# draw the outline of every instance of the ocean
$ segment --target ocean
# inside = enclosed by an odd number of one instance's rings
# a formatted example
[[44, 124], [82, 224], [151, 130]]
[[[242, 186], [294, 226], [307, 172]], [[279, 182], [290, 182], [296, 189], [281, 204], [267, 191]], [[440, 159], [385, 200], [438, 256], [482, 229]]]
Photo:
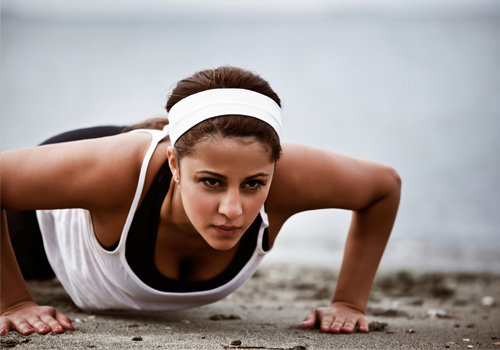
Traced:
[[[71, 10], [54, 0], [44, 9], [25, 1], [3, 1], [1, 24], [1, 150], [32, 146], [57, 133], [76, 128], [96, 125], [133, 123], [154, 116], [166, 115], [163, 108], [168, 93], [176, 81], [198, 70], [229, 64], [255, 71], [268, 80], [281, 97], [284, 106], [285, 142], [302, 143], [388, 164], [396, 168], [403, 179], [403, 191], [399, 214], [380, 269], [489, 271], [500, 272], [500, 137], [500, 6], [492, 2], [441, 2], [441, 6], [385, 1], [372, 5], [327, 6], [319, 1], [291, 11], [261, 7], [241, 9], [219, 6], [206, 13], [180, 6], [141, 7], [140, 11], [114, 12], [112, 6], [100, 12], [97, 4], [89, 9]], [[293, 263], [339, 267], [350, 217], [348, 211], [324, 210], [299, 214], [287, 222], [266, 262]]]

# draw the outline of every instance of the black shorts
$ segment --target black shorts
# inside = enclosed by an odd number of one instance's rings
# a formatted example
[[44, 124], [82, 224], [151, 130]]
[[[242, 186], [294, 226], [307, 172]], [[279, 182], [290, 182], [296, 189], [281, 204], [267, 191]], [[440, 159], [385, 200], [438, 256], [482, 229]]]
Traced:
[[[25, 279], [46, 279], [53, 278], [55, 275], [48, 261], [43, 245], [41, 233], [35, 211], [32, 210], [28, 211], [6, 211], [10, 238], [20, 268]], [[42, 144], [49, 144], [110, 136], [122, 133], [124, 127], [120, 126], [101, 126], [75, 130], [57, 135], [43, 142]]]

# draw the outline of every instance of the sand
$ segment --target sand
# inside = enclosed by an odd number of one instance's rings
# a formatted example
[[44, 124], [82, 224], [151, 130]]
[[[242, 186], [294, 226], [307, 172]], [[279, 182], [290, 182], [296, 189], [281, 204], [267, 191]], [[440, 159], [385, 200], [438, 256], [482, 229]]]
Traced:
[[[264, 266], [241, 289], [222, 301], [196, 309], [162, 313], [113, 312], [95, 313], [81, 311], [74, 305], [56, 280], [29, 283], [29, 287], [38, 303], [56, 306], [72, 318], [76, 330], [58, 334], [24, 336], [12, 331], [0, 338], [2, 348], [29, 349], [257, 349], [500, 349], [500, 275], [488, 274], [450, 273], [414, 274], [410, 272], [379, 273], [371, 293], [368, 312], [374, 330], [367, 334], [360, 333], [335, 335], [321, 333], [318, 329], [302, 330], [299, 325], [309, 310], [326, 304], [333, 294], [336, 276], [330, 271], [317, 268], [274, 266]], [[483, 305], [485, 295], [493, 297], [495, 304], [491, 306]]]

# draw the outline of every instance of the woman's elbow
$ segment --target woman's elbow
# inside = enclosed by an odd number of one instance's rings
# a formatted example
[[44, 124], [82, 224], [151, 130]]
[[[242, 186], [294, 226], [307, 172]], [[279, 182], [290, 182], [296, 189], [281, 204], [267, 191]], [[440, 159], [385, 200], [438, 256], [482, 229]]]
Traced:
[[402, 180], [400, 175], [397, 170], [389, 166], [385, 166], [383, 170], [383, 174], [381, 183], [382, 183], [381, 189], [382, 187], [383, 196], [385, 197], [389, 196], [398, 198], [399, 199], [401, 191], [402, 185]]

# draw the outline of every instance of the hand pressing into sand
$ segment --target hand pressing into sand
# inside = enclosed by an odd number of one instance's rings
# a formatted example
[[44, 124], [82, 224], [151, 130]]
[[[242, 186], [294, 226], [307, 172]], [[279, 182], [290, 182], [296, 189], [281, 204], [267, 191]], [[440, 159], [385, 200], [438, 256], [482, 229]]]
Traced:
[[28, 335], [36, 331], [40, 334], [46, 334], [51, 331], [56, 334], [64, 332], [64, 330], [73, 330], [73, 327], [69, 318], [54, 308], [49, 306], [40, 306], [32, 301], [23, 301], [3, 311], [0, 317], [0, 334], [5, 334], [11, 330], [17, 330], [20, 334]]
[[334, 302], [328, 307], [318, 308], [311, 311], [304, 320], [301, 325], [302, 328], [312, 328], [319, 324], [321, 331], [327, 333], [351, 333], [355, 330], [357, 325], [360, 332], [368, 332], [369, 328], [368, 318], [363, 313], [344, 303], [340, 302]]

